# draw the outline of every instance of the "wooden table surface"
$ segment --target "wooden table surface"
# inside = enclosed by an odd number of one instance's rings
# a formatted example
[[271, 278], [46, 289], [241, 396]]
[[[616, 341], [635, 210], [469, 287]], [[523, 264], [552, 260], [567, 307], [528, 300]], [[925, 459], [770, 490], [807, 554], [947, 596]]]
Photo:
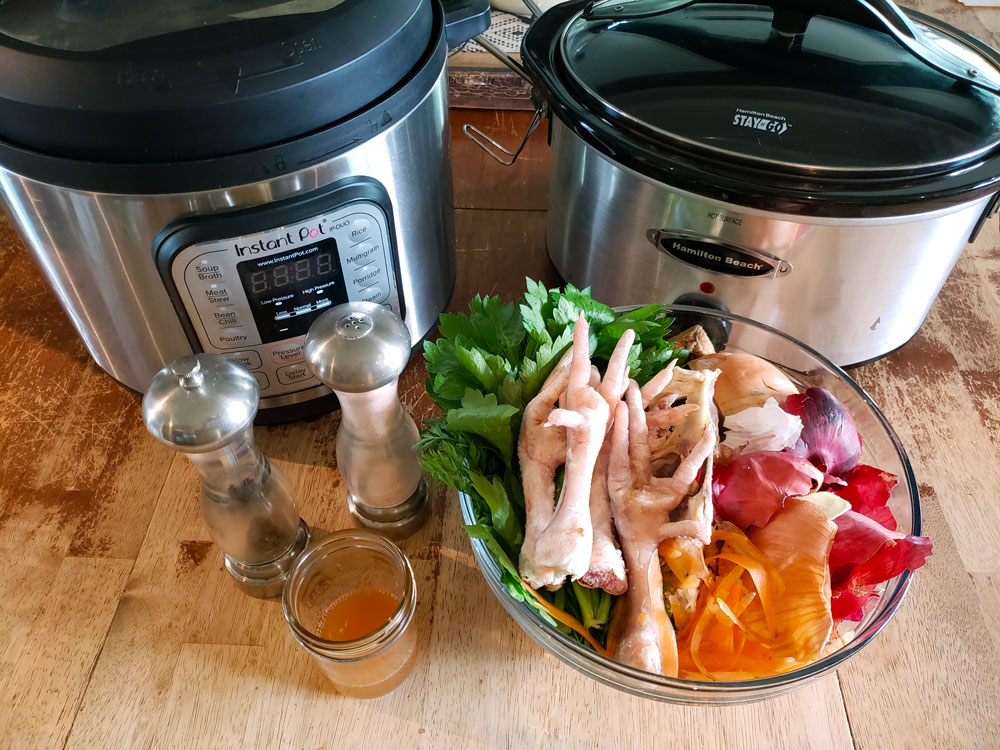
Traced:
[[[387, 697], [363, 702], [338, 696], [289, 634], [278, 603], [249, 599], [236, 591], [199, 515], [197, 473], [188, 461], [151, 440], [140, 421], [139, 397], [116, 384], [92, 362], [7, 221], [0, 223], [0, 748], [468, 747], [901, 748], [1000, 748], [1000, 279], [1000, 236], [995, 219], [961, 258], [921, 332], [904, 349], [853, 373], [885, 411], [909, 451], [920, 484], [926, 528], [936, 548], [895, 618], [874, 643], [837, 673], [779, 699], [733, 708], [684, 708], [633, 698], [583, 678], [537, 647], [513, 624], [489, 592], [473, 561], [454, 494], [434, 488], [432, 518], [421, 532], [402, 543], [418, 577], [419, 660], [409, 681]], [[455, 111], [452, 115], [459, 282], [450, 309], [461, 309], [476, 291], [516, 296], [526, 274], [552, 284], [560, 281], [544, 252], [543, 235], [548, 156], [543, 133], [536, 134], [515, 168], [501, 169], [460, 136], [459, 125], [471, 121], [500, 138], [513, 139], [526, 123], [527, 114]], [[303, 516], [315, 527], [332, 530], [350, 525], [333, 448], [339, 420], [336, 414], [256, 431], [258, 444], [285, 472], [297, 490]], [[946, 0], [928, 0], [922, 7], [996, 44], [1000, 11], [970, 11]], [[402, 393], [419, 420], [433, 411], [422, 389], [423, 365], [415, 360], [404, 375]]]

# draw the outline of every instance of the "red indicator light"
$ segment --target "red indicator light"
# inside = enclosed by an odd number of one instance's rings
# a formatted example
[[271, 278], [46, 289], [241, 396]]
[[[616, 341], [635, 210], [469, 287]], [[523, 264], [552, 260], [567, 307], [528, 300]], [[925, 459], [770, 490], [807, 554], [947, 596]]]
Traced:
[[715, 291], [715, 286], [713, 283], [705, 281], [699, 285], [699, 289], [702, 293], [709, 294], [713, 294]]

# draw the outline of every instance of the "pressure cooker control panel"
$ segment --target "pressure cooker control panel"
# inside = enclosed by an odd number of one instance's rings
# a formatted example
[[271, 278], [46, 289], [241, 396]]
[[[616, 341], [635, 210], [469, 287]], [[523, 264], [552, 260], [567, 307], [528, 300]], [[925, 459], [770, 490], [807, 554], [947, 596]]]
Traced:
[[[183, 222], [183, 227], [161, 233], [156, 257], [186, 329], [201, 351], [223, 354], [243, 364], [257, 378], [264, 399], [320, 386], [304, 361], [303, 344], [308, 327], [324, 310], [347, 301], [361, 300], [379, 303], [403, 316], [398, 290], [391, 218], [386, 200], [357, 199], [295, 221], [263, 230], [236, 234], [220, 230], [237, 228], [232, 222], [236, 215], [225, 215], [225, 227], [210, 216]], [[259, 226], [262, 213], [278, 219], [272, 208], [239, 211]], [[192, 242], [209, 227], [211, 238]], [[316, 208], [314, 200], [299, 208]]]

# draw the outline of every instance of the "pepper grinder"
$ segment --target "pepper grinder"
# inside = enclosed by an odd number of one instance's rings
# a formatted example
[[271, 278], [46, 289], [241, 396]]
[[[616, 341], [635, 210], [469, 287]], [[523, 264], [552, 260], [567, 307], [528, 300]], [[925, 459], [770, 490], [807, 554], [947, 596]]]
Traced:
[[254, 445], [252, 425], [259, 403], [259, 386], [250, 372], [236, 362], [216, 354], [197, 354], [178, 358], [155, 376], [142, 402], [143, 417], [148, 430], [157, 440], [185, 454], [201, 473], [202, 513], [212, 539], [224, 552], [226, 569], [245, 593], [258, 598], [280, 597], [291, 564], [309, 542], [310, 530], [300, 517], [288, 480]]
[[423, 525], [429, 513], [427, 489], [414, 447], [420, 437], [414, 421], [401, 404], [398, 394], [398, 379], [411, 355], [411, 337], [405, 325], [393, 311], [376, 303], [355, 301], [332, 308], [316, 319], [307, 333], [304, 344], [305, 359], [316, 377], [334, 391], [340, 402], [342, 417], [336, 443], [337, 463], [346, 486], [349, 511], [358, 524], [397, 539], [409, 536]]

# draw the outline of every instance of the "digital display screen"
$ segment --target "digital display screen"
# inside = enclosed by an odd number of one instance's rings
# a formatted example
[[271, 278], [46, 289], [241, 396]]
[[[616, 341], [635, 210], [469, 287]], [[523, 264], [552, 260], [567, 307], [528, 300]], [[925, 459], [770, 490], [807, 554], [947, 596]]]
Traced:
[[337, 241], [331, 237], [309, 247], [255, 260], [243, 261], [237, 264], [237, 270], [263, 342], [267, 343], [305, 334], [314, 319], [328, 308], [348, 301], [339, 260]]

